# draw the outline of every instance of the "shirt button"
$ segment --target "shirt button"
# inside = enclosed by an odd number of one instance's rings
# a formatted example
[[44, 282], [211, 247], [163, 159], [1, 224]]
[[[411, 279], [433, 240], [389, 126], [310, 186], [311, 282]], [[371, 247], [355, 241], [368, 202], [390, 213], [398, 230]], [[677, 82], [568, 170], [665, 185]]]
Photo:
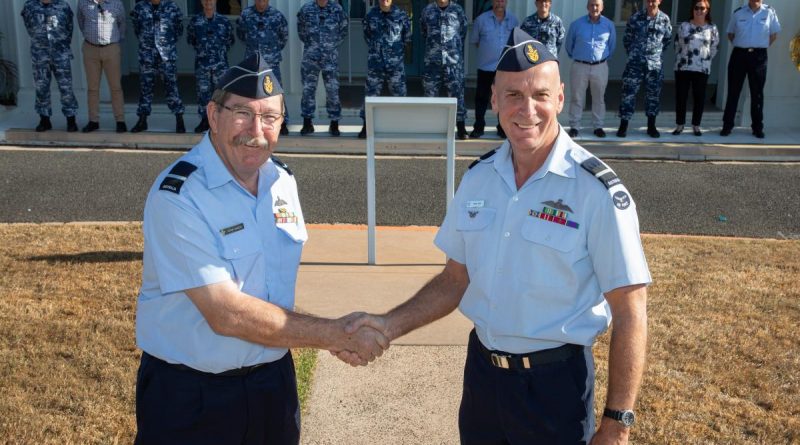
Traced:
[[518, 196], [514, 196], [512, 199], [512, 201], [517, 202], [519, 200]]
[[234, 248], [233, 251], [234, 253], [238, 253], [239, 252], [239, 248]]
[[504, 235], [504, 237], [508, 238], [509, 236], [510, 238], [510, 232], [505, 232]]

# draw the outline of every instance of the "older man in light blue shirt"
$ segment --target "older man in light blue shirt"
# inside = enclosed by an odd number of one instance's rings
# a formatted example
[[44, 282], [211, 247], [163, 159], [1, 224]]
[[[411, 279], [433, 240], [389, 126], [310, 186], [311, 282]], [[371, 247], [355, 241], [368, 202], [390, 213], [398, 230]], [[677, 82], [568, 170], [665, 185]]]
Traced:
[[588, 0], [587, 5], [588, 15], [579, 18], [570, 25], [566, 39], [565, 48], [569, 57], [573, 59], [570, 76], [569, 136], [575, 138], [579, 133], [581, 119], [585, 101], [585, 92], [588, 85], [592, 96], [592, 110], [594, 133], [597, 137], [605, 137], [603, 126], [606, 111], [604, 95], [608, 81], [608, 67], [606, 60], [613, 54], [616, 43], [616, 32], [613, 22], [601, 14], [603, 10], [603, 0]]
[[752, 134], [762, 140], [765, 136], [763, 129], [763, 91], [766, 79], [768, 57], [767, 48], [776, 40], [781, 28], [775, 9], [765, 4], [760, 0], [748, 0], [748, 4], [735, 10], [727, 27], [728, 37], [734, 47], [728, 65], [728, 91], [721, 132], [721, 136], [728, 136], [732, 131], [740, 94], [746, 77], [748, 78], [751, 95]]
[[[478, 65], [476, 90], [475, 95], [475, 122], [469, 138], [479, 138], [484, 134], [485, 122], [485, 115], [491, 95], [491, 88], [495, 75], [496, 66], [505, 44], [514, 27], [518, 26], [519, 22], [514, 14], [506, 10], [506, 0], [492, 0], [492, 10], [484, 12], [475, 19], [471, 36], [470, 42], [476, 45]], [[506, 138], [502, 128], [498, 123], [497, 130], [498, 136]]]

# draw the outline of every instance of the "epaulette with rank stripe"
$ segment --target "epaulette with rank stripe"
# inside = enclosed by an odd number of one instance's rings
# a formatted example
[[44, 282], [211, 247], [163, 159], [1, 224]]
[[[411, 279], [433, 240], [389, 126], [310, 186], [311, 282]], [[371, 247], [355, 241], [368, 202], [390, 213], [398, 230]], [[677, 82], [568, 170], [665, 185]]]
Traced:
[[179, 161], [169, 172], [160, 185], [159, 190], [164, 190], [179, 194], [182, 186], [190, 174], [191, 175], [198, 167], [186, 161]]
[[292, 171], [289, 169], [288, 165], [283, 162], [277, 157], [273, 155], [271, 158], [274, 164], [283, 169], [290, 175], [293, 175]]
[[498, 147], [484, 154], [479, 158], [472, 162], [468, 168], [469, 169], [471, 169], [476, 165], [482, 161], [488, 159], [494, 155], [497, 151], [500, 148]]
[[581, 167], [589, 172], [604, 184], [607, 189], [609, 189], [615, 185], [621, 184], [621, 181], [611, 168], [594, 156], [581, 163]]

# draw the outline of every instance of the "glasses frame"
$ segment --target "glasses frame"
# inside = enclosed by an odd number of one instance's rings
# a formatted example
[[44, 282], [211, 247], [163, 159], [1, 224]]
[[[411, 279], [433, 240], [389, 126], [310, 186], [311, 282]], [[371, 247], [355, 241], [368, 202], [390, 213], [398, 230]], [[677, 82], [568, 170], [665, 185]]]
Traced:
[[[220, 107], [229, 111], [236, 117], [239, 112], [250, 116], [246, 121], [249, 125], [253, 124], [255, 118], [259, 116], [262, 126], [267, 127], [272, 129], [276, 128], [276, 123], [283, 120], [285, 113], [257, 113], [247, 108], [241, 107], [230, 107], [224, 104], [218, 104]], [[266, 122], [264, 119], [265, 116], [276, 116], [271, 122]]]

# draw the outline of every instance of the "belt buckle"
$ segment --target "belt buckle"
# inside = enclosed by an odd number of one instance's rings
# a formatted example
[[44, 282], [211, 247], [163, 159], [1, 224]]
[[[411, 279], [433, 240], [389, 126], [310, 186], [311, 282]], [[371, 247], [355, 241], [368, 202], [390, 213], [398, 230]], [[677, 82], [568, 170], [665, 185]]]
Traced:
[[491, 356], [491, 361], [494, 366], [505, 369], [509, 369], [509, 365], [508, 356], [492, 353]]
[[748, 48], [748, 52], [754, 52], [754, 48]]

